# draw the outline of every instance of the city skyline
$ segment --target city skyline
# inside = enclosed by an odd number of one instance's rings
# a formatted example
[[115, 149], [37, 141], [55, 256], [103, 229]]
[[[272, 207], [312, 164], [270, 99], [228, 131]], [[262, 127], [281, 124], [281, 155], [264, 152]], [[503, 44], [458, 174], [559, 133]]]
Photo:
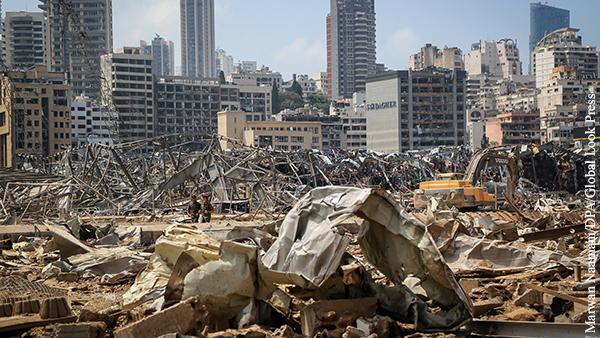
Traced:
[[[499, 3], [470, 0], [455, 2], [435, 1], [424, 9], [417, 3], [405, 1], [375, 0], [377, 51], [377, 62], [395, 70], [406, 69], [410, 55], [418, 52], [426, 42], [441, 47], [458, 47], [467, 55], [472, 43], [510, 38], [517, 41], [525, 74], [529, 63], [528, 46], [530, 1], [512, 0]], [[258, 0], [251, 2], [236, 0], [215, 0], [216, 47], [223, 49], [237, 61], [242, 60], [257, 61], [258, 66], [268, 66], [271, 70], [280, 72], [285, 80], [290, 80], [293, 74], [309, 74], [326, 70], [326, 17], [330, 10], [330, 1], [306, 0], [301, 7], [291, 7], [288, 3], [272, 0]], [[179, 0], [113, 0], [114, 49], [123, 46], [139, 46], [139, 40], [150, 40], [156, 33], [175, 43], [177, 67], [180, 59]], [[569, 10], [571, 15], [571, 27], [579, 29], [584, 44], [600, 46], [600, 35], [595, 27], [595, 15], [600, 9], [600, 2], [558, 0], [547, 3], [552, 6]], [[2, 11], [38, 11], [39, 0], [4, 0]]]

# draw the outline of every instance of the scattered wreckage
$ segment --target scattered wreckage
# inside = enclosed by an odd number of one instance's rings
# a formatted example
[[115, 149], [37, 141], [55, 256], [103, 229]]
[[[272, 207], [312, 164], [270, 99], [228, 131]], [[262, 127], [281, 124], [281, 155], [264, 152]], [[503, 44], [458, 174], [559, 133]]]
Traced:
[[[419, 182], [452, 170], [464, 172], [471, 155], [461, 149], [419, 154], [380, 155], [369, 152], [340, 152], [326, 154], [305, 150], [288, 154], [244, 147], [222, 151], [215, 141], [205, 151], [194, 155], [169, 151], [170, 143], [153, 141], [164, 146], [163, 156], [149, 155], [139, 160], [157, 171], [133, 171], [135, 160], [115, 160], [120, 153], [104, 146], [99, 150], [84, 149], [87, 161], [65, 153], [57, 163], [45, 165], [46, 171], [7, 171], [0, 180], [3, 191], [2, 208], [5, 217], [0, 234], [0, 331], [23, 337], [274, 337], [464, 337], [585, 337], [587, 330], [600, 328], [589, 320], [596, 312], [589, 307], [590, 288], [600, 285], [599, 274], [588, 275], [590, 258], [600, 268], [594, 241], [585, 227], [585, 202], [573, 189], [580, 187], [583, 157], [575, 151], [546, 147], [519, 149], [520, 179], [509, 199], [497, 208], [461, 211], [447, 205], [444, 198], [431, 197], [425, 210], [414, 209], [410, 199]], [[190, 193], [209, 193], [220, 212], [210, 224], [189, 223], [181, 211]], [[553, 171], [546, 163], [550, 157], [568, 174], [550, 177]], [[490, 170], [485, 177], [503, 176]], [[15, 182], [8, 175], [23, 178]]]

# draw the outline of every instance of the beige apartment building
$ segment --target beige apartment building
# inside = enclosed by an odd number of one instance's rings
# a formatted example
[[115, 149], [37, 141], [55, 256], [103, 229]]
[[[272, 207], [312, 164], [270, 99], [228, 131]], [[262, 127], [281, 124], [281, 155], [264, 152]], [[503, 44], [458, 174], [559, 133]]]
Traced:
[[445, 47], [441, 50], [430, 44], [425, 44], [425, 46], [421, 48], [421, 51], [410, 56], [408, 68], [414, 70], [426, 68], [432, 66], [448, 69], [464, 70], [465, 68], [461, 49], [454, 47]]
[[[246, 113], [242, 111], [222, 111], [218, 113], [218, 133], [231, 139], [240, 140], [246, 145], [282, 151], [295, 151], [304, 148], [322, 150], [321, 129], [321, 122], [297, 122], [275, 121], [250, 121], [246, 122]], [[224, 149], [232, 148], [232, 142], [227, 140], [221, 140], [221, 147]]]
[[0, 115], [0, 167], [16, 167], [18, 157], [27, 155], [46, 156], [59, 152], [71, 146], [71, 88], [68, 84], [68, 77], [66, 73], [48, 72], [47, 66], [35, 66], [35, 70], [27, 72], [13, 71], [6, 72], [0, 75], [1, 90]]

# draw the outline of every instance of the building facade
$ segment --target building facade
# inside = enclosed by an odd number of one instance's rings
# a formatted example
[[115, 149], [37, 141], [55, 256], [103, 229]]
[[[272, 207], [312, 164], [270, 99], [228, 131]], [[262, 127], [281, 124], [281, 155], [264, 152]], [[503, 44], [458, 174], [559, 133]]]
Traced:
[[464, 70], [464, 63], [461, 49], [454, 47], [446, 47], [441, 51], [437, 47], [427, 43], [419, 52], [410, 56], [408, 68], [413, 70], [420, 69], [432, 66], [449, 69]]
[[[570, 14], [568, 10], [558, 8], [539, 3], [530, 3], [530, 24], [529, 47], [529, 53], [532, 54], [537, 44], [543, 37], [552, 32], [559, 29], [570, 27]], [[531, 66], [530, 68], [530, 74], [533, 74]], [[532, 61], [530, 65], [534, 65]]]
[[498, 115], [495, 121], [487, 122], [485, 126], [485, 135], [489, 138], [489, 142], [495, 142], [498, 144], [507, 145], [540, 144], [540, 115], [538, 110], [532, 110], [527, 112], [523, 111], [512, 112]]
[[367, 79], [366, 103], [367, 129], [367, 146], [370, 150], [390, 152], [424, 149], [445, 145], [450, 147], [465, 144], [465, 88], [466, 72], [433, 68], [427, 68], [419, 71], [406, 70], [389, 72], [372, 76]]
[[233, 84], [240, 86], [249, 86], [272, 85], [274, 82], [280, 92], [282, 89], [283, 82], [281, 74], [278, 72], [274, 72], [270, 71], [268, 67], [264, 67], [260, 69], [255, 71], [242, 71], [233, 73], [229, 75], [226, 79], [228, 83]]
[[565, 143], [573, 140], [573, 128], [577, 125], [576, 121], [583, 121], [584, 116], [587, 114], [588, 94], [593, 93], [600, 96], [600, 79], [596, 78], [591, 78], [583, 76], [579, 70], [572, 66], [563, 66], [554, 68], [550, 76], [548, 85], [540, 90], [538, 97], [538, 102], [540, 113], [541, 143], [553, 141]]
[[153, 74], [161, 76], [175, 75], [175, 70], [174, 45], [172, 41], [163, 38], [157, 35], [152, 41], [149, 46], [143, 39], [140, 43], [143, 55], [153, 55]]
[[119, 118], [118, 129], [118, 136], [120, 140], [125, 142], [141, 140], [155, 136], [154, 125], [153, 72], [153, 57], [149, 55], [142, 55], [140, 47], [123, 47], [117, 49], [117, 53], [105, 54], [101, 58], [102, 75], [108, 80], [103, 82], [103, 92], [112, 92], [113, 101], [106, 96], [102, 98], [109, 100], [104, 105], [114, 105]]
[[325, 72], [317, 72], [312, 75], [313, 79], [315, 80], [317, 91], [320, 93], [327, 95], [329, 84], [328, 86], [327, 73]]
[[522, 75], [522, 64], [519, 58], [519, 51], [516, 42], [511, 39], [503, 39], [499, 41], [481, 42], [475, 43], [471, 45], [471, 52], [464, 57], [465, 68], [470, 76], [474, 76], [482, 74], [491, 77], [509, 78], [509, 76]]
[[72, 127], [71, 134], [72, 145], [75, 147], [87, 144], [98, 144], [113, 145], [113, 140], [109, 129], [113, 124], [108, 120], [115, 120], [118, 116], [107, 106], [100, 106], [90, 98], [81, 96], [76, 98], [71, 105], [71, 123]]
[[[321, 122], [300, 122], [296, 121], [292, 122], [282, 121], [256, 122], [246, 122], [245, 117], [246, 113], [242, 111], [223, 111], [218, 113], [218, 133], [229, 138], [242, 141], [246, 145], [253, 146], [281, 151], [296, 151], [304, 148], [321, 150], [321, 140], [320, 136]], [[221, 148], [227, 149], [232, 147], [232, 143], [227, 140], [221, 140]]]
[[258, 68], [257, 67], [257, 62], [255, 61], [240, 61], [234, 64], [234, 72], [240, 73], [245, 72], [256, 72]]
[[572, 66], [581, 73], [581, 76], [591, 78], [598, 78], [599, 72], [599, 55], [596, 50], [596, 46], [586, 45], [582, 45], [581, 37], [575, 34], [580, 30], [571, 28], [564, 28], [552, 32], [541, 39], [536, 46], [532, 54], [532, 73], [536, 78], [536, 87], [541, 88], [547, 87], [551, 80], [550, 76], [554, 71], [554, 67], [567, 66]]
[[366, 92], [366, 77], [376, 73], [376, 37], [374, 0], [330, 0], [330, 12], [327, 18], [327, 79], [329, 86], [327, 95], [329, 99], [350, 98], [354, 92]]
[[215, 37], [214, 4], [214, 0], [180, 0], [181, 49], [182, 67], [182, 75], [192, 77], [213, 77], [217, 76], [216, 72]]
[[293, 74], [293, 80], [289, 81], [283, 83], [282, 88], [283, 91], [288, 91], [292, 86], [294, 81], [297, 81], [302, 89], [302, 95], [305, 100], [307, 99], [308, 95], [313, 94], [318, 94], [317, 86], [317, 82], [313, 79], [306, 75], [299, 75]]
[[343, 126], [341, 118], [338, 116], [324, 116], [312, 111], [310, 108], [301, 108], [294, 111], [283, 111], [276, 115], [275, 120], [290, 123], [296, 123], [300, 124], [305, 123], [320, 123], [321, 126], [319, 134], [322, 146], [320, 149], [324, 151], [343, 148]]
[[270, 85], [262, 85], [260, 86], [237, 86], [239, 93], [239, 109], [246, 112], [246, 121], [268, 121], [272, 119], [272, 101], [271, 94], [272, 90]]
[[234, 63], [232, 55], [227, 55], [225, 50], [221, 49], [216, 49], [216, 74], [219, 75], [221, 70], [223, 71], [225, 78], [234, 72]]
[[221, 109], [221, 98], [227, 101], [231, 99], [239, 104], [239, 92], [233, 88], [230, 94], [230, 88], [221, 88], [218, 78], [210, 78], [171, 76], [167, 77], [157, 77], [155, 81], [156, 111], [156, 135], [179, 134], [183, 135], [190, 134], [210, 134], [217, 131], [217, 114]]
[[2, 57], [6, 66], [10, 69], [27, 69], [37, 65], [49, 65], [48, 24], [43, 13], [15, 12], [7, 12], [5, 18], [2, 18]]
[[[100, 90], [98, 76], [100, 72], [100, 55], [113, 52], [112, 0], [73, 0], [69, 2], [73, 6], [64, 6], [68, 2], [57, 0], [40, 0], [39, 8], [44, 11], [48, 22], [50, 68], [51, 72], [66, 72], [70, 74], [72, 90], [72, 95], [78, 96], [83, 94], [92, 97]], [[71, 13], [70, 16], [77, 15], [89, 39], [82, 37], [79, 27], [73, 26], [72, 21], [65, 13]], [[87, 49], [88, 53], [81, 53], [82, 47]], [[92, 47], [94, 51], [89, 50]]]
[[0, 105], [0, 166], [13, 167], [19, 162], [18, 156], [34, 155], [39, 156], [47, 156], [64, 150], [71, 146], [71, 94], [67, 74], [61, 73], [48, 72], [46, 66], [36, 66], [34, 70], [26, 72], [16, 71], [9, 71], [0, 76], [2, 87]]

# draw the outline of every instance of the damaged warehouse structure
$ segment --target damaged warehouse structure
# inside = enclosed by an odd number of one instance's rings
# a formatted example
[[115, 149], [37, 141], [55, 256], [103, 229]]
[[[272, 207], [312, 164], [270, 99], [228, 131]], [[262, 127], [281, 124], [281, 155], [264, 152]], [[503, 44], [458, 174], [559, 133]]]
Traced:
[[[22, 170], [2, 169], [0, 176], [1, 255], [0, 260], [0, 331], [10, 336], [37, 337], [179, 337], [373, 337], [582, 337], [599, 328], [593, 321], [595, 309], [589, 301], [600, 282], [596, 237], [591, 236], [585, 222], [599, 210], [584, 193], [591, 151], [566, 149], [554, 145], [488, 148], [487, 152], [514, 153], [518, 175], [514, 176], [515, 188], [508, 193], [492, 192], [505, 198], [485, 207], [455, 209], [443, 195], [431, 196], [425, 208], [415, 208], [414, 193], [421, 183], [478, 172], [479, 181], [490, 180], [496, 188], [507, 181], [507, 170], [484, 161], [475, 166], [484, 153], [472, 154], [462, 147], [436, 148], [428, 152], [385, 154], [367, 151], [274, 151], [247, 146], [215, 134], [203, 151], [191, 152], [175, 137], [163, 136], [144, 141], [113, 145], [87, 145], [45, 158], [24, 156]], [[210, 223], [193, 223], [184, 215], [191, 194], [207, 194], [217, 211]], [[593, 166], [600, 164], [596, 155]]]

